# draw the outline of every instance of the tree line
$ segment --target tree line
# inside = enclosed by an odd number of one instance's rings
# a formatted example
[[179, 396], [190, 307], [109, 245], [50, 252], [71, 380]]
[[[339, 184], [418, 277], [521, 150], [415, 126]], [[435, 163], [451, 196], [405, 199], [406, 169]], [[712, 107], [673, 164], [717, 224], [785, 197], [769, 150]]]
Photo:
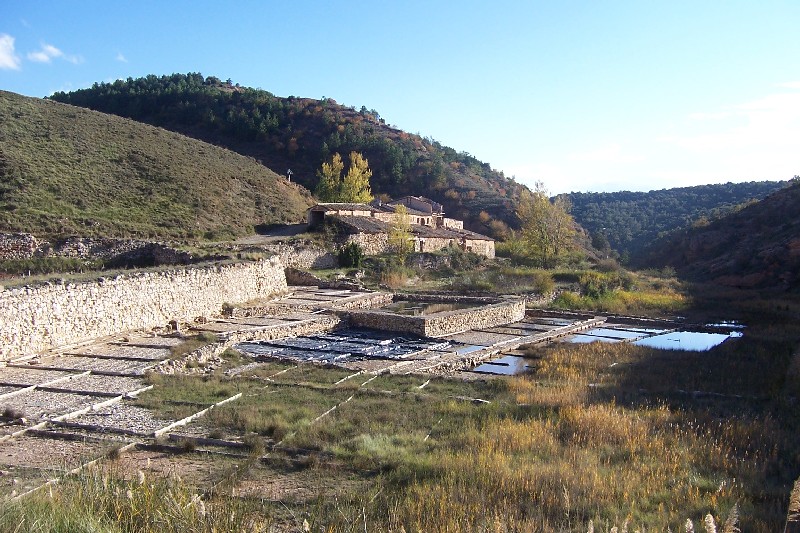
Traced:
[[516, 208], [522, 186], [471, 155], [442, 145], [433, 139], [407, 133], [389, 126], [376, 110], [343, 106], [328, 98], [315, 99], [277, 96], [265, 90], [244, 87], [197, 73], [145, 77], [95, 84], [90, 88], [69, 92], [57, 92], [50, 97], [58, 101], [123, 116], [169, 129], [213, 143], [252, 157], [280, 174], [292, 168], [293, 179], [311, 190], [316, 188], [319, 179], [316, 170], [336, 153], [345, 154], [359, 152], [369, 159], [372, 173], [372, 190], [395, 197], [424, 194], [443, 204], [449, 215], [464, 220], [470, 229], [499, 236], [517, 223]]
[[616, 252], [625, 260], [639, 256], [649, 244], [673, 231], [697, 224], [701, 225], [730, 213], [753, 201], [761, 199], [787, 185], [787, 181], [777, 182], [755, 182], [714, 184], [645, 192], [624, 191], [607, 193], [571, 193], [564, 196], [572, 206], [571, 212], [577, 222], [591, 234], [594, 247], [607, 252]]

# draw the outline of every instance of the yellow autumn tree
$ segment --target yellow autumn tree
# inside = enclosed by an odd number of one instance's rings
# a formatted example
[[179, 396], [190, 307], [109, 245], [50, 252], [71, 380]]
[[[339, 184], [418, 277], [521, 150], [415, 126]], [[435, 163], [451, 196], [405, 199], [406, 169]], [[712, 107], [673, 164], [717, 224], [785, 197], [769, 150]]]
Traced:
[[395, 206], [395, 211], [388, 235], [388, 241], [389, 249], [399, 257], [402, 264], [407, 256], [413, 249], [414, 245], [410, 219], [406, 206], [401, 203]]
[[521, 223], [521, 237], [528, 253], [541, 267], [548, 268], [554, 267], [564, 254], [573, 248], [575, 235], [574, 223], [569, 211], [570, 207], [567, 199], [560, 196], [553, 201], [549, 198], [547, 190], [542, 182], [537, 182], [533, 191], [523, 189], [517, 208], [517, 214]]
[[368, 203], [372, 201], [373, 197], [371, 193], [370, 180], [372, 172], [369, 168], [367, 159], [361, 153], [355, 152], [350, 152], [350, 166], [342, 182], [340, 196], [342, 202], [364, 203]]
[[341, 188], [341, 175], [344, 165], [340, 155], [336, 152], [332, 157], [331, 162], [323, 162], [322, 167], [317, 173], [319, 181], [315, 190], [315, 194], [320, 201], [325, 202], [336, 202]]
[[331, 161], [323, 163], [321, 168], [318, 172], [319, 181], [314, 193], [320, 201], [327, 202], [358, 203], [369, 203], [373, 198], [369, 181], [373, 173], [369, 168], [367, 159], [361, 154], [357, 152], [350, 152], [350, 165], [344, 178], [341, 177], [344, 166], [341, 156], [337, 153], [333, 155]]

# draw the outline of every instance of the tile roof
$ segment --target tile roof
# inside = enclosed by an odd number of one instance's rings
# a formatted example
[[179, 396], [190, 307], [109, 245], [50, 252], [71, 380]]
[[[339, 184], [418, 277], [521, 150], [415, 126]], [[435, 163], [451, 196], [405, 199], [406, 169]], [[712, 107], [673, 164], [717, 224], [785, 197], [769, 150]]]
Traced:
[[319, 203], [312, 207], [311, 210], [318, 211], [334, 211], [343, 210], [356, 211], [354, 210], [363, 211], [376, 212], [375, 208], [367, 204], [357, 203]]

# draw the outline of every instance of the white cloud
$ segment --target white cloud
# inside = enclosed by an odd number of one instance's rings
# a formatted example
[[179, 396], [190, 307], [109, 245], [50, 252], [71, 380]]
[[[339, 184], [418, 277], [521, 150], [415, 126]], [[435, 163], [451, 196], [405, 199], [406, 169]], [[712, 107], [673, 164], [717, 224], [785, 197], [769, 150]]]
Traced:
[[41, 49], [37, 51], [28, 53], [27, 56], [29, 60], [41, 63], [50, 63], [54, 59], [59, 58], [74, 64], [78, 64], [83, 62], [83, 58], [76, 55], [68, 55], [53, 45], [43, 43]]
[[16, 54], [14, 44], [15, 38], [7, 34], [0, 34], [0, 69], [11, 70], [20, 70], [20, 58]]
[[63, 56], [63, 53], [57, 48], [43, 43], [41, 51], [31, 52], [27, 54], [28, 59], [35, 62], [46, 63], [50, 63], [54, 57], [55, 58]]
[[126, 57], [120, 52], [118, 52], [115, 59], [120, 62], [127, 63], [128, 63], [128, 61]]
[[784, 88], [796, 89], [800, 89], [800, 81], [792, 81], [788, 82], [782, 83], [776, 85], [777, 87]]

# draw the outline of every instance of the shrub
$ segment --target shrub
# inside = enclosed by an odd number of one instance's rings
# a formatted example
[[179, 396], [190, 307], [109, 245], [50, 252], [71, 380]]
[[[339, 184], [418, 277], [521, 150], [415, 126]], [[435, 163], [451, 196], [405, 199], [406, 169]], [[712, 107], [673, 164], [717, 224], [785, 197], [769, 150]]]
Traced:
[[338, 262], [341, 267], [352, 268], [360, 268], [364, 258], [364, 252], [361, 246], [358, 243], [350, 242], [340, 249], [338, 255]]
[[530, 280], [531, 287], [536, 293], [543, 294], [549, 294], [555, 289], [555, 283], [551, 274], [546, 271], [539, 270], [531, 273]]
[[568, 309], [581, 308], [581, 299], [579, 295], [573, 292], [566, 291], [562, 293], [554, 300], [553, 305], [554, 307]]

